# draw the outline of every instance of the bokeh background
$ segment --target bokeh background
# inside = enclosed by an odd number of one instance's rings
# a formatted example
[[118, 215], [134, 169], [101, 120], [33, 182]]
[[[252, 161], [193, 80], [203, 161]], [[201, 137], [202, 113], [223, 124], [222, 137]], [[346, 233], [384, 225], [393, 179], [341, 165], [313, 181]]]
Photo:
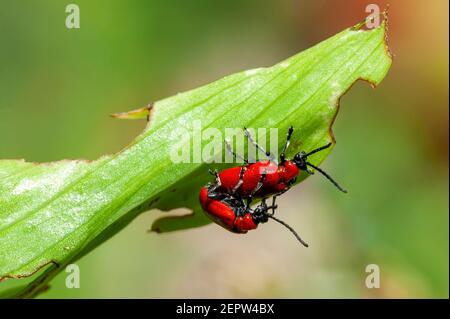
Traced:
[[[395, 55], [393, 66], [382, 84], [374, 91], [365, 83], [357, 83], [341, 101], [341, 108], [334, 129], [338, 145], [323, 167], [351, 191], [343, 196], [321, 178], [311, 178], [279, 199], [279, 213], [312, 244], [310, 249], [301, 249], [289, 233], [273, 223], [243, 237], [228, 233], [214, 225], [163, 235], [149, 234], [145, 231], [160, 213], [155, 211], [142, 214], [121, 232], [78, 262], [81, 269], [81, 289], [66, 289], [64, 271], [52, 283], [52, 288], [40, 298], [98, 298], [213, 297], [364, 298], [449, 297], [448, 168], [448, 2], [444, 0], [422, 1], [390, 0], [389, 44]], [[144, 127], [145, 122], [113, 120], [107, 114], [128, 110], [203, 84], [240, 70], [270, 65], [311, 46], [361, 20], [368, 1], [299, 1], [289, 0], [103, 1], [75, 0], [81, 11], [81, 29], [65, 29], [65, 6], [70, 2], [47, 0], [23, 2], [0, 0], [0, 158], [24, 158], [29, 161], [51, 161], [67, 158], [95, 159], [103, 154], [117, 152], [129, 143]], [[381, 289], [366, 289], [365, 266], [376, 263], [381, 268]], [[386, 1], [372, 1], [384, 9]]]

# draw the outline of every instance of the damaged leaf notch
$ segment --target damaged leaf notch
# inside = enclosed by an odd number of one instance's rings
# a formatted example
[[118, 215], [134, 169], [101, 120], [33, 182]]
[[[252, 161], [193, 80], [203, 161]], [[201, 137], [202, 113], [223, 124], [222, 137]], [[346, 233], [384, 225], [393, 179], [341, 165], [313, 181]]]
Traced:
[[[391, 64], [391, 57], [386, 44], [385, 21], [379, 27], [369, 30], [350, 28], [302, 52], [271, 67], [250, 70], [234, 74], [193, 90], [155, 102], [153, 106], [129, 113], [114, 115], [119, 118], [144, 117], [151, 115], [151, 123], [132, 143], [119, 153], [102, 157], [94, 161], [62, 161], [44, 164], [29, 163], [22, 160], [0, 160], [0, 279], [17, 278], [31, 275], [43, 268], [26, 287], [15, 290], [14, 296], [33, 297], [64, 267], [78, 259], [115, 234], [140, 213], [151, 208], [167, 210], [183, 207], [193, 210], [194, 214], [181, 218], [163, 218], [155, 222], [153, 228], [161, 232], [200, 226], [210, 222], [198, 208], [198, 188], [210, 179], [208, 169], [212, 165], [204, 163], [174, 164], [170, 158], [170, 147], [177, 141], [171, 135], [178, 126], [189, 129], [194, 121], [201, 121], [203, 129], [216, 128], [222, 131], [227, 127], [243, 128], [275, 127], [284, 133], [291, 124], [296, 128], [296, 137], [291, 146], [290, 153], [314, 148], [334, 141], [330, 129], [337, 112], [339, 99], [357, 79], [363, 79], [375, 86], [384, 78]], [[313, 164], [320, 165], [331, 149], [315, 155]], [[191, 143], [190, 138], [180, 142]], [[208, 142], [202, 140], [202, 147]]]

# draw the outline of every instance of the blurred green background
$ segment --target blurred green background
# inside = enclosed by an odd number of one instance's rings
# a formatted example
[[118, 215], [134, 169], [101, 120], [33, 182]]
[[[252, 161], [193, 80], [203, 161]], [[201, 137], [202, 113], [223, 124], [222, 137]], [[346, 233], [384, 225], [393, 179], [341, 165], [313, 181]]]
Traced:
[[[357, 83], [341, 101], [341, 109], [334, 128], [338, 145], [323, 167], [351, 191], [345, 196], [339, 193], [322, 178], [311, 178], [279, 199], [280, 214], [312, 244], [310, 249], [300, 249], [289, 233], [272, 223], [243, 237], [226, 232], [214, 225], [165, 235], [147, 234], [146, 230], [160, 212], [144, 213], [116, 236], [77, 262], [81, 269], [81, 289], [66, 289], [64, 271], [52, 283], [52, 287], [42, 298], [82, 298], [210, 297], [365, 298], [448, 297], [449, 270], [448, 193], [448, 4], [446, 0], [422, 1], [390, 0], [389, 42], [395, 56], [391, 72], [375, 91], [365, 83]], [[0, 0], [0, 158], [24, 158], [29, 161], [51, 161], [67, 158], [95, 159], [103, 154], [117, 152], [129, 143], [144, 127], [145, 122], [113, 120], [107, 114], [127, 110], [196, 87], [240, 70], [270, 65], [303, 50], [361, 20], [368, 1], [296, 1], [292, 0], [162, 1], [27, 1]], [[65, 6], [72, 2], [78, 4], [81, 12], [81, 29], [65, 29]], [[381, 269], [381, 289], [368, 289], [365, 285], [365, 266], [376, 263]], [[382, 9], [386, 1], [375, 1]]]

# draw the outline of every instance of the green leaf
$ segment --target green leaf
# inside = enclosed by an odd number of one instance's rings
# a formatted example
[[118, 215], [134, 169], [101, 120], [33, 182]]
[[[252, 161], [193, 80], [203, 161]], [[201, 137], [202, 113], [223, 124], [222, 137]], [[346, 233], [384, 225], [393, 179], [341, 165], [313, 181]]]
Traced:
[[[190, 129], [195, 120], [201, 121], [202, 128], [217, 128], [223, 133], [225, 128], [260, 127], [274, 127], [284, 133], [291, 124], [297, 129], [288, 156], [302, 149], [309, 150], [334, 140], [330, 129], [338, 110], [339, 98], [360, 78], [375, 86], [384, 78], [392, 62], [385, 41], [385, 23], [370, 31], [360, 29], [361, 25], [346, 30], [311, 48], [269, 68], [260, 68], [231, 75], [207, 85], [154, 103], [147, 129], [121, 152], [92, 161], [63, 161], [45, 164], [29, 163], [18, 160], [0, 160], [0, 278], [18, 278], [32, 275], [42, 268], [46, 268], [38, 277], [24, 288], [14, 292], [16, 297], [32, 297], [42, 290], [56, 273], [100, 244], [116, 233], [140, 213], [153, 208], [168, 210], [183, 206], [194, 211], [190, 216], [163, 218], [153, 224], [152, 230], [162, 232], [204, 225], [210, 222], [199, 209], [197, 199], [199, 187], [211, 179], [207, 169], [218, 165], [201, 163], [176, 164], [171, 161], [170, 150], [175, 141], [171, 136], [174, 129], [182, 127]], [[330, 149], [313, 156], [312, 163], [318, 164], [329, 154]], [[130, 115], [118, 116], [128, 118], [147, 116], [146, 109], [141, 109]], [[279, 133], [280, 147], [285, 136]], [[202, 141], [203, 147], [208, 141]]]

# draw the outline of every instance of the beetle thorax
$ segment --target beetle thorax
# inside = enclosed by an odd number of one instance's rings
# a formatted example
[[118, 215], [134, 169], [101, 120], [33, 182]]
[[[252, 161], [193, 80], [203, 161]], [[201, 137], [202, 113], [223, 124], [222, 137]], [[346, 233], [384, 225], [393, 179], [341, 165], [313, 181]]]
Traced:
[[281, 166], [280, 164], [280, 169], [279, 173], [284, 181], [288, 182], [295, 178], [300, 172], [299, 168], [297, 166], [293, 161], [287, 160]]

